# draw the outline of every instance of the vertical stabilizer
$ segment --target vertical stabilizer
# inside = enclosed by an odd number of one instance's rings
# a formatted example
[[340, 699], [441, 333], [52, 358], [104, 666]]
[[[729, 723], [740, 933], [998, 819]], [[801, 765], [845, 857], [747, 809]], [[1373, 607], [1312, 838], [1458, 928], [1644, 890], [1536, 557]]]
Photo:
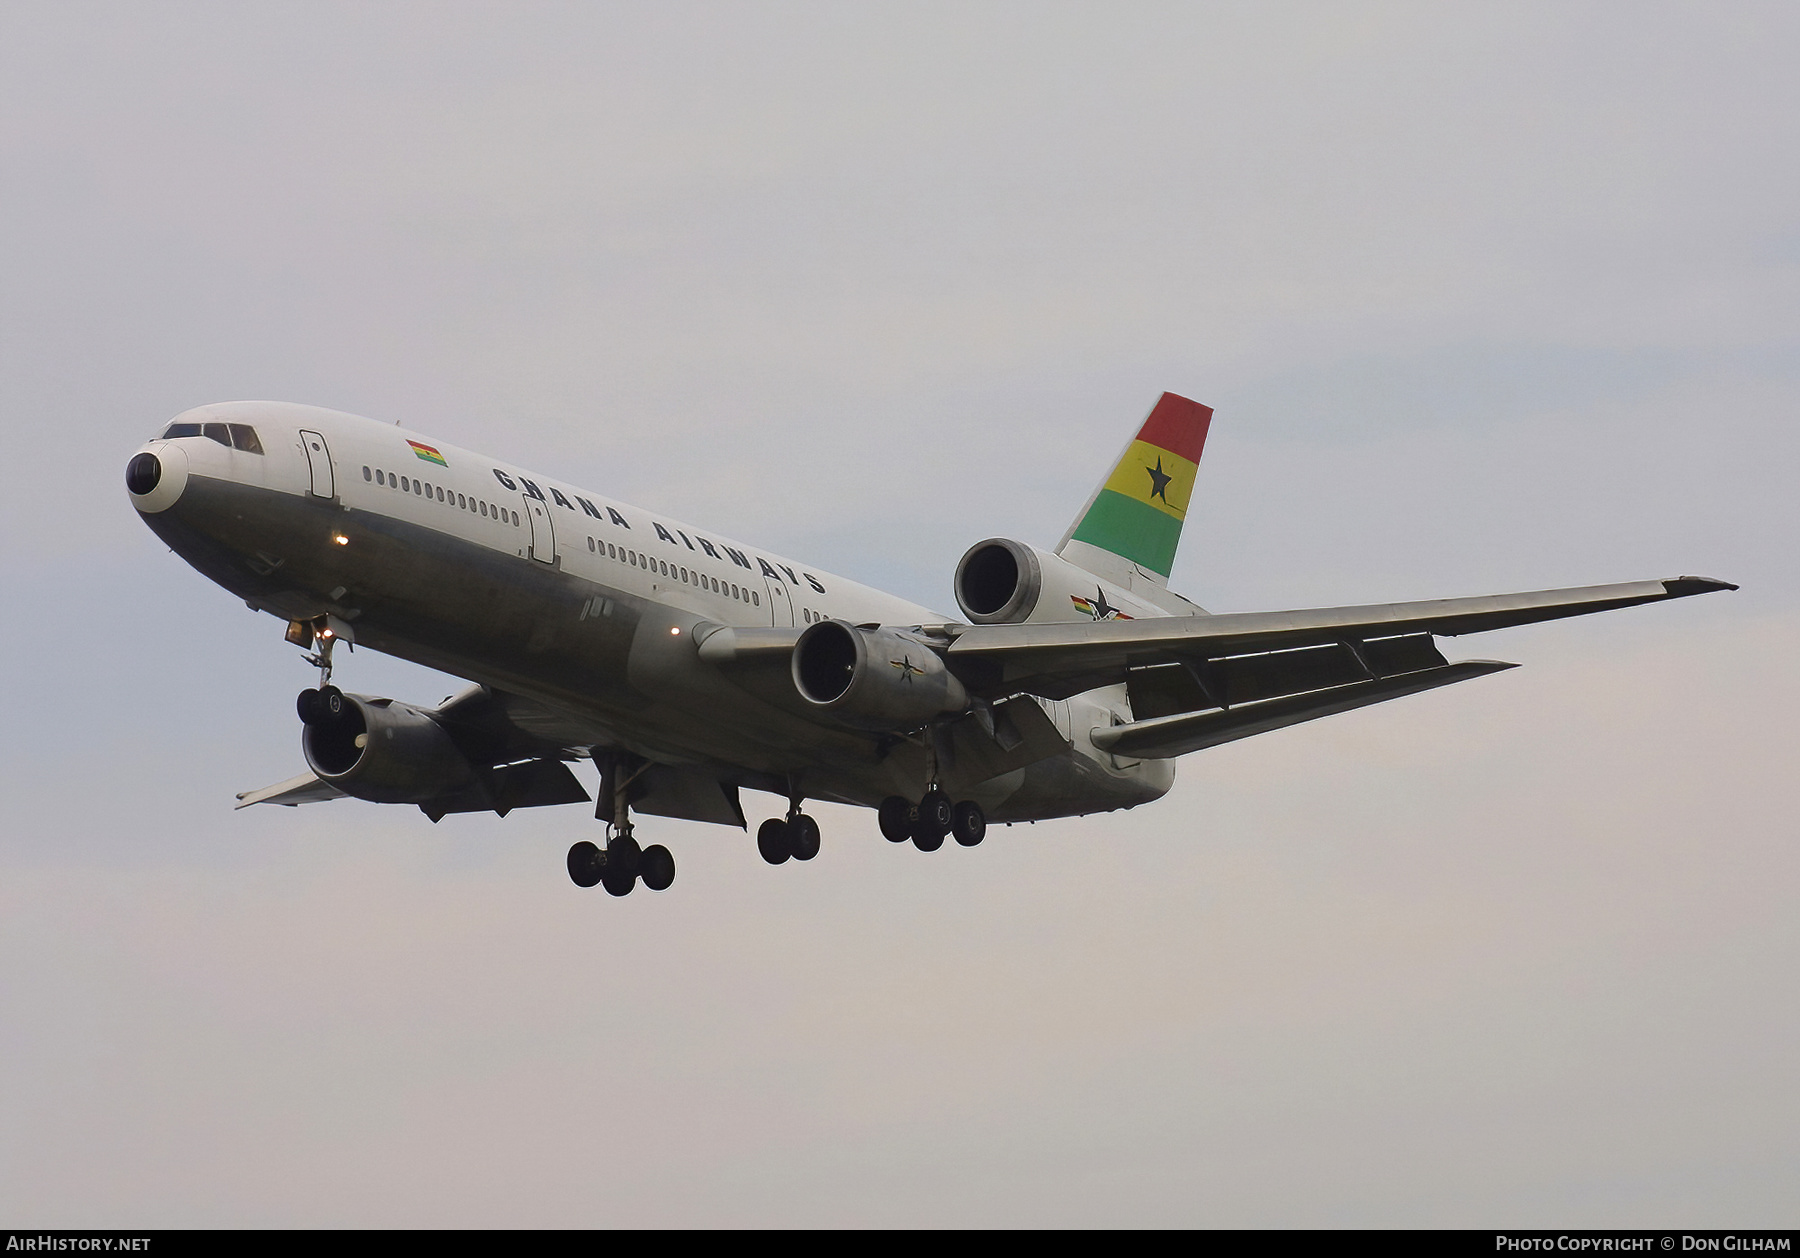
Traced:
[[1056, 553], [1077, 566], [1130, 588], [1148, 582], [1165, 587], [1178, 545], [1213, 409], [1169, 392], [1163, 394], [1112, 470], [1092, 496], [1058, 548]]

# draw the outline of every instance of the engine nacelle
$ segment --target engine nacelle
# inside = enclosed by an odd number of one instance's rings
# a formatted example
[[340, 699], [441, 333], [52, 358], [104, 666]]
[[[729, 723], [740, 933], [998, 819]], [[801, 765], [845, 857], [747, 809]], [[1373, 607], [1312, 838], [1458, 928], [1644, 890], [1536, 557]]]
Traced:
[[305, 758], [316, 776], [355, 798], [382, 803], [422, 803], [472, 784], [476, 774], [444, 729], [423, 710], [395, 701], [343, 694], [342, 711], [334, 716], [321, 712], [305, 725], [302, 742]]
[[1053, 554], [1011, 539], [992, 538], [972, 546], [959, 561], [953, 583], [958, 604], [974, 624], [1068, 621], [1153, 616], [1167, 614], [1117, 586]]
[[799, 695], [847, 726], [881, 732], [896, 732], [915, 728], [941, 714], [963, 712], [969, 704], [966, 690], [931, 647], [915, 637], [892, 629], [856, 627], [840, 620], [818, 622], [802, 634], [793, 651], [790, 669]]

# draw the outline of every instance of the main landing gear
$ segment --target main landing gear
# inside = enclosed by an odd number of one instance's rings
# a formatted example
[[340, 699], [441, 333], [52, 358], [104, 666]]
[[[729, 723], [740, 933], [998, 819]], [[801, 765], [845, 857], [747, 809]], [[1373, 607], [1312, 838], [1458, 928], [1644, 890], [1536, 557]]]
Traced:
[[610, 837], [604, 849], [590, 841], [577, 842], [568, 851], [567, 868], [571, 880], [579, 887], [590, 888], [598, 884], [614, 897], [627, 896], [639, 881], [652, 891], [666, 891], [675, 879], [675, 865], [671, 852], [660, 843], [641, 848], [634, 836], [629, 807], [629, 789], [633, 780], [648, 766], [640, 762], [634, 769], [619, 755], [602, 765], [602, 787], [596, 807], [596, 818], [605, 819], [611, 802]]
[[986, 819], [981, 807], [973, 801], [954, 803], [941, 789], [932, 788], [916, 804], [900, 796], [887, 797], [878, 808], [878, 821], [882, 834], [891, 842], [899, 843], [910, 839], [920, 851], [934, 851], [942, 847], [945, 837], [954, 837], [959, 846], [970, 847], [978, 845], [986, 835]]
[[757, 833], [757, 846], [762, 858], [771, 865], [779, 865], [790, 859], [809, 861], [818, 854], [821, 846], [821, 833], [817, 822], [809, 816], [799, 811], [797, 804], [791, 808], [787, 819], [771, 818], [762, 823]]
[[588, 888], [598, 884], [615, 897], [629, 894], [639, 880], [652, 891], [666, 890], [674, 881], [675, 869], [672, 853], [665, 847], [657, 843], [643, 849], [629, 833], [614, 836], [604, 849], [590, 841], [577, 842], [569, 850], [566, 862], [570, 878], [579, 887]]

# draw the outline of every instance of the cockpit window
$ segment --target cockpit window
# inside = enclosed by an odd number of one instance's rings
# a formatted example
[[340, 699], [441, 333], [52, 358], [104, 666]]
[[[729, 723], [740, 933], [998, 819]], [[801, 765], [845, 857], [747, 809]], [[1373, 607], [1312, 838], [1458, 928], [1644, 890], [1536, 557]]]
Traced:
[[183, 437], [192, 437], [201, 435], [201, 425], [197, 423], [171, 423], [162, 435], [163, 439], [173, 439]]
[[232, 440], [232, 445], [238, 450], [262, 456], [264, 450], [254, 429], [248, 425], [238, 424], [228, 425]]
[[202, 427], [202, 435], [229, 448], [231, 443], [227, 424], [222, 423], [204, 423]]

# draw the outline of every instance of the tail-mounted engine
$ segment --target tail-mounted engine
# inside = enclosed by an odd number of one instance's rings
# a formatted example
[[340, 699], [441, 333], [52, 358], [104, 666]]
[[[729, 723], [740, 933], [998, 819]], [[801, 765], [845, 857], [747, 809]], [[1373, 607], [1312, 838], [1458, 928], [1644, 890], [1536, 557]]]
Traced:
[[994, 538], [976, 544], [960, 559], [953, 582], [958, 605], [974, 624], [1061, 622], [1167, 614], [1055, 554], [1010, 539]]
[[968, 696], [961, 682], [949, 672], [939, 654], [919, 638], [890, 629], [858, 627], [836, 620], [820, 622], [804, 632], [793, 649], [791, 664], [792, 678], [800, 696], [841, 723], [855, 728], [883, 732], [896, 732], [915, 728], [942, 714], [963, 712], [968, 706]]
[[350, 796], [380, 803], [424, 803], [469, 786], [476, 780], [474, 769], [441, 726], [424, 711], [402, 702], [344, 694], [334, 688], [302, 693], [303, 749], [308, 764], [317, 776]]

